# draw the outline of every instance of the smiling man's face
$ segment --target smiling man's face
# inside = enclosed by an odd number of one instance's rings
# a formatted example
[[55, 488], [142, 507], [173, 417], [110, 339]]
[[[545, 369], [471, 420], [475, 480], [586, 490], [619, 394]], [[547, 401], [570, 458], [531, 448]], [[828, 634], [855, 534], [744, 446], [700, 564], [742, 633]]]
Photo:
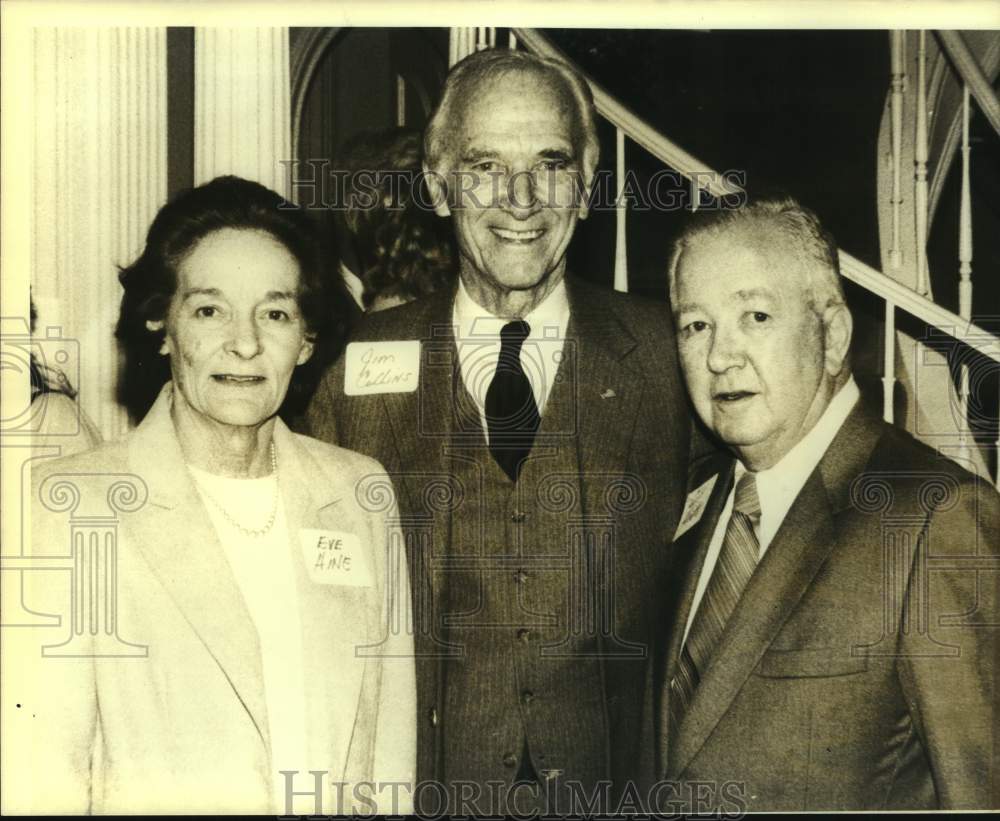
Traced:
[[824, 323], [809, 305], [807, 278], [795, 256], [773, 245], [777, 250], [764, 250], [746, 228], [697, 239], [679, 258], [672, 295], [681, 362], [690, 395], [700, 419], [750, 467], [757, 471], [774, 465], [816, 424], [834, 394], [834, 377], [827, 353]]
[[455, 132], [450, 139], [447, 201], [439, 205], [438, 213], [452, 216], [460, 254], [460, 274], [473, 299], [497, 314], [512, 292], [521, 292], [520, 303], [537, 304], [564, 277], [566, 262], [565, 255], [578, 219], [587, 215], [581, 190], [582, 142], [574, 107], [566, 89], [550, 79], [534, 73], [516, 72], [502, 75], [479, 86], [471, 100], [456, 103]]

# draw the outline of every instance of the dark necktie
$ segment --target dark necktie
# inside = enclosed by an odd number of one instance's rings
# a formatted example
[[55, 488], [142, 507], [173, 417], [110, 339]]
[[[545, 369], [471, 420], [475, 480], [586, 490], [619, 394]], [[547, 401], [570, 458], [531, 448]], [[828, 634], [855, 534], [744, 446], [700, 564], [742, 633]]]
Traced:
[[715, 567], [693, 620], [682, 650], [677, 673], [671, 681], [671, 716], [676, 726], [680, 724], [702, 675], [711, 661], [711, 656], [738, 601], [757, 564], [760, 545], [754, 530], [754, 522], [760, 519], [760, 506], [754, 473], [746, 472], [736, 485], [733, 509]]
[[530, 452], [540, 419], [530, 382], [522, 367], [520, 357], [521, 348], [530, 331], [530, 326], [522, 320], [508, 322], [500, 331], [501, 347], [496, 371], [485, 396], [485, 412], [488, 430], [490, 451], [498, 464], [513, 482], [517, 480], [522, 461]]

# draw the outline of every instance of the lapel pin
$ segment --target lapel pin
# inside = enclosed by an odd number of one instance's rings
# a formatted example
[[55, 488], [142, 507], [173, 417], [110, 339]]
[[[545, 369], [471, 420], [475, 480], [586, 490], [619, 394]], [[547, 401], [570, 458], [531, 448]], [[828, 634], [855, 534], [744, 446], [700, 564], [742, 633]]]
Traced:
[[603, 399], [615, 398], [616, 394], [613, 389], [608, 388], [603, 391], [599, 396]]

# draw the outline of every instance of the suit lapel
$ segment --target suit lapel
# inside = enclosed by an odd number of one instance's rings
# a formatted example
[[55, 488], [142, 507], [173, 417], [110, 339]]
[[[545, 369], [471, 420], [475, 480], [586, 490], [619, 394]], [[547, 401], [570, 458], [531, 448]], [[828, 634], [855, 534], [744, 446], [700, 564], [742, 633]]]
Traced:
[[859, 402], [798, 495], [749, 582], [728, 623], [708, 669], [701, 680], [670, 752], [671, 774], [680, 775], [717, 725], [750, 674], [789, 616], [793, 612], [836, 543], [835, 514], [846, 502], [848, 484], [863, 468], [878, 436], [878, 428], [870, 420]]
[[300, 535], [303, 529], [355, 533], [362, 537], [362, 548], [366, 547], [366, 527], [352, 498], [353, 487], [315, 482], [316, 477], [330, 477], [279, 420], [275, 429], [275, 442], [278, 454], [282, 497], [285, 504], [290, 548], [297, 586], [301, 626], [307, 725], [310, 739], [310, 766], [329, 766], [332, 775], [340, 776], [345, 770], [362, 688], [364, 662], [355, 655], [354, 648], [372, 634], [375, 626], [370, 621], [374, 599], [365, 607], [365, 593], [356, 588], [314, 583], [310, 577]]
[[[389, 423], [399, 468], [393, 478], [406, 503], [400, 507], [415, 519], [408, 524], [408, 531], [418, 533], [425, 525], [431, 528], [428, 539], [408, 538], [406, 548], [416, 617], [422, 620], [433, 619], [440, 611], [437, 602], [442, 594], [442, 581], [435, 562], [446, 554], [450, 540], [450, 520], [449, 505], [440, 501], [462, 498], [456, 491], [448, 457], [453, 411], [452, 399], [457, 360], [452, 311], [455, 289], [447, 289], [429, 296], [420, 315], [414, 318], [409, 338], [420, 337], [421, 363], [417, 390], [409, 393], [384, 394], [380, 398]], [[417, 635], [433, 635], [437, 629], [433, 623], [421, 621]], [[363, 427], [366, 420], [360, 419], [355, 423]]]
[[660, 675], [656, 682], [656, 690], [661, 696], [656, 714], [659, 727], [656, 736], [659, 742], [657, 773], [665, 773], [667, 768], [669, 715], [669, 684], [676, 671], [684, 633], [699, 578], [714, 531], [731, 489], [735, 462], [729, 454], [719, 452], [709, 456], [692, 465], [688, 492], [691, 493], [715, 475], [715, 484], [699, 521], [672, 545], [671, 577], [679, 580], [679, 589], [675, 598], [676, 606], [672, 612], [665, 652], [657, 664]]
[[832, 517], [821, 478], [815, 472], [807, 482], [746, 587], [713, 654], [713, 660], [695, 691], [671, 756], [674, 771], [681, 773], [715, 727], [788, 616], [792, 612], [832, 547], [833, 539]]
[[[643, 394], [644, 376], [630, 367], [626, 357], [637, 344], [627, 329], [594, 298], [585, 284], [566, 279], [571, 312], [567, 334], [569, 343], [559, 373], [560, 382], [552, 390], [539, 433], [544, 447], [550, 434], [563, 440], [567, 434], [576, 434], [580, 441], [591, 443], [581, 455], [582, 471], [605, 475], [591, 489], [592, 503], [601, 501], [609, 474], [622, 474], [630, 439]], [[452, 324], [453, 288], [428, 298], [424, 311], [413, 323], [427, 332], [421, 343], [421, 376], [417, 392], [383, 395], [381, 399], [390, 422], [400, 465], [424, 465], [427, 474], [447, 474], [446, 446], [453, 423], [453, 399], [457, 366], [457, 353]], [[403, 473], [402, 480], [413, 509], [420, 510], [427, 476]], [[483, 438], [478, 416], [469, 422], [469, 435]], [[447, 524], [436, 518], [436, 525]]]
[[133, 519], [127, 535], [134, 548], [143, 554], [151, 568], [220, 667], [254, 723], [266, 746], [270, 746], [258, 638], [252, 621], [211, 521], [186, 467], [170, 416], [171, 393], [168, 385], [132, 437], [129, 444], [129, 468], [146, 482], [149, 492], [148, 505]]
[[[380, 397], [389, 421], [401, 471], [399, 482], [409, 501], [409, 509], [418, 513], [425, 512], [424, 492], [429, 478], [442, 478], [447, 472], [445, 452], [451, 427], [453, 381], [456, 361], [456, 351], [452, 321], [453, 291], [449, 289], [435, 294], [429, 298], [421, 315], [414, 318], [414, 333], [422, 333], [420, 371], [417, 390], [407, 393], [387, 393]], [[435, 510], [435, 530], [448, 523], [439, 510]], [[422, 470], [416, 473], [407, 467], [421, 464]], [[366, 421], [358, 419], [358, 424], [363, 426]]]
[[[606, 492], [610, 482], [624, 474], [636, 418], [640, 412], [646, 378], [630, 364], [628, 356], [638, 345], [633, 336], [592, 292], [587, 285], [567, 277], [567, 290], [571, 311], [567, 337], [568, 346], [560, 370], [561, 378], [575, 377], [574, 410], [578, 426], [577, 437], [585, 516], [606, 516], [617, 512], [608, 508]], [[566, 424], [573, 424], [572, 415]]]

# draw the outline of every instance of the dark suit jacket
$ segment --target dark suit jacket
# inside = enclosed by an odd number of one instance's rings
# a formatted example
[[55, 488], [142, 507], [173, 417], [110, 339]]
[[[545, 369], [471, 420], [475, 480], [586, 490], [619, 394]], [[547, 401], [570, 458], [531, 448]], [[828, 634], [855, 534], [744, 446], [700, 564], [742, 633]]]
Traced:
[[[666, 306], [567, 280], [571, 312], [565, 356], [560, 367], [560, 411], [566, 420], [564, 436], [554, 438], [556, 452], [578, 451], [584, 513], [608, 512], [608, 497], [625, 490], [619, 506], [610, 508], [616, 530], [613, 631], [617, 638], [640, 646], [639, 656], [601, 662], [606, 692], [580, 694], [590, 704], [602, 701], [607, 740], [600, 749], [579, 751], [599, 759], [601, 771], [615, 778], [631, 777], [638, 750], [640, 713], [651, 628], [660, 629], [649, 619], [665, 567], [665, 545], [676, 527], [683, 501], [690, 432], [690, 417], [680, 380], [671, 319]], [[307, 415], [311, 434], [376, 457], [397, 482], [404, 529], [423, 516], [433, 515], [436, 539], [450, 540], [447, 510], [427, 503], [433, 496], [433, 482], [449, 469], [442, 433], [451, 429], [457, 362], [452, 326], [453, 291], [369, 316], [356, 330], [353, 340], [423, 340], [419, 384], [415, 392], [352, 397], [344, 394], [344, 361], [338, 362], [323, 381]], [[418, 779], [439, 777], [436, 756], [442, 741], [436, 712], [446, 661], [418, 656]], [[442, 598], [441, 585], [432, 583], [426, 566], [408, 545], [415, 599], [428, 595], [436, 609]], [[419, 632], [416, 638], [418, 654], [436, 649]], [[562, 705], [566, 721], [573, 722], [572, 705]], [[551, 396], [545, 414], [555, 413]]]
[[707, 548], [732, 483], [734, 460], [728, 455], [708, 456], [692, 467], [691, 489], [717, 473], [719, 478], [699, 524], [675, 541], [672, 604], [664, 622], [671, 624], [652, 683], [659, 699], [655, 721], [656, 777], [684, 783], [660, 789], [663, 802], [697, 802], [692, 782], [710, 782], [711, 801], [731, 810], [873, 810], [887, 808], [982, 808], [998, 806], [998, 752], [997, 626], [1000, 622], [1000, 501], [993, 488], [876, 417], [859, 403], [802, 489], [744, 591], [675, 736], [668, 732], [669, 682], [675, 672], [685, 625]]

